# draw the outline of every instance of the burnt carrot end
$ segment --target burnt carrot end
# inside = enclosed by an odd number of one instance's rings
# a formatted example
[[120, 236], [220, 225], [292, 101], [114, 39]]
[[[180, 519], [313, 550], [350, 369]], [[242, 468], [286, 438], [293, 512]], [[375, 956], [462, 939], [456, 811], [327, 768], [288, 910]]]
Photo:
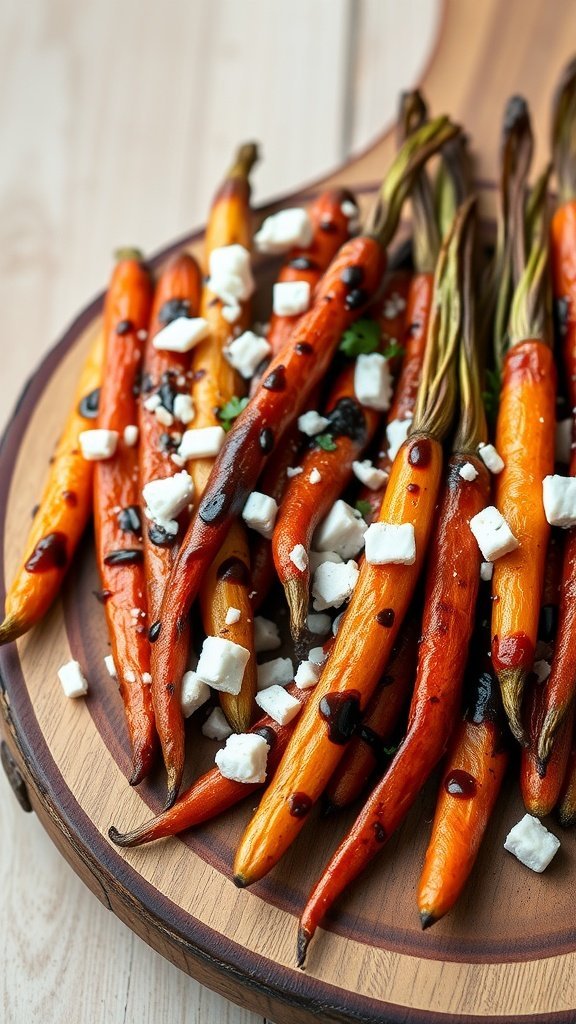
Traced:
[[574, 734], [565, 775], [559, 800], [557, 810], [558, 819], [561, 825], [566, 828], [576, 825], [576, 744]]

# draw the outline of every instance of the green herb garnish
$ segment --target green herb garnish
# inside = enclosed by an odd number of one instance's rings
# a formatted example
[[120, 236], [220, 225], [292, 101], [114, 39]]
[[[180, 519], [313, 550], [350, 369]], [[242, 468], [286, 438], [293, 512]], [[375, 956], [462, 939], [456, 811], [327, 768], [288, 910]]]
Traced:
[[398, 749], [398, 745], [393, 745], [391, 746], [386, 746], [382, 747], [382, 752], [388, 757], [392, 757], [396, 753]]
[[361, 514], [363, 518], [370, 514], [371, 510], [371, 503], [367, 500], [359, 499], [355, 504], [355, 509]]
[[394, 340], [383, 352], [384, 358], [391, 359], [400, 356], [404, 355], [405, 350], [404, 346]]
[[355, 357], [362, 354], [369, 354], [375, 352], [380, 346], [381, 338], [380, 327], [374, 320], [362, 319], [354, 323], [343, 333], [339, 348], [347, 357]]
[[218, 410], [217, 415], [225, 431], [228, 432], [235, 420], [245, 408], [248, 403], [248, 397], [239, 398], [238, 396], [234, 396]]
[[315, 443], [322, 449], [326, 451], [333, 451], [337, 449], [337, 445], [334, 441], [333, 436], [329, 433], [326, 433], [318, 435], [314, 438]]

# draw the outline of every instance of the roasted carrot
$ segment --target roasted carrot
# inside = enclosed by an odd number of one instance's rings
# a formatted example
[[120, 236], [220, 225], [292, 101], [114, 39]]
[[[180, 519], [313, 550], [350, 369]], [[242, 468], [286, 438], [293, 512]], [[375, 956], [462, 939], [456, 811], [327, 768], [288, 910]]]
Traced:
[[[140, 492], [151, 481], [169, 477], [181, 469], [172, 461], [186, 423], [176, 417], [179, 406], [175, 396], [190, 394], [190, 353], [179, 353], [156, 348], [154, 343], [157, 333], [178, 317], [194, 317], [198, 315], [201, 285], [199, 265], [189, 254], [181, 252], [171, 260], [161, 274], [155, 292], [149, 332], [144, 354], [141, 395], [139, 407], [139, 474]], [[144, 559], [149, 621], [154, 622], [158, 617], [163, 594], [187, 518], [185, 511], [180, 517], [178, 534], [172, 535], [154, 521], [143, 524]], [[184, 736], [178, 675], [172, 686], [156, 687], [153, 679], [151, 692], [157, 731], [167, 772], [170, 788], [184, 758]], [[188, 628], [187, 624], [181, 636], [181, 650], [188, 653]], [[148, 403], [153, 395], [162, 403], [157, 410], [150, 409]], [[186, 422], [191, 412], [190, 408], [185, 416]]]
[[[273, 362], [251, 401], [235, 422], [216, 460], [208, 483], [178, 555], [155, 630], [156, 641], [153, 647], [153, 671], [159, 678], [159, 686], [174, 676], [174, 648], [181, 628], [208, 568], [255, 485], [274, 447], [276, 438], [286, 430], [300, 413], [308, 396], [323, 376], [344, 330], [367, 304], [380, 283], [385, 265], [385, 250], [397, 225], [401, 207], [414, 175], [425, 160], [458, 129], [445, 118], [440, 118], [425, 127], [405, 144], [387, 177], [369, 232], [346, 243], [330, 266], [316, 292], [311, 309], [298, 323], [288, 343]], [[348, 278], [351, 266], [356, 268], [355, 279], [362, 273], [362, 287], [350, 287], [342, 277]]]
[[78, 443], [79, 432], [92, 428], [97, 415], [99, 390], [101, 385], [104, 344], [103, 336], [99, 335], [92, 347], [84, 364], [72, 406], [52, 460], [42, 496], [26, 541], [23, 561], [6, 595], [4, 622], [0, 626], [0, 645], [10, 642], [25, 633], [44, 616], [58, 594], [63, 579], [92, 511], [92, 489], [94, 465], [82, 457]]
[[[444, 257], [441, 253], [435, 293], [440, 296], [440, 315], [436, 307], [431, 322], [431, 332], [439, 315], [462, 340], [459, 364], [461, 416], [430, 551], [426, 577], [421, 641], [419, 645], [417, 674], [406, 735], [381, 782], [374, 789], [349, 834], [341, 844], [314, 889], [302, 915], [298, 936], [298, 964], [303, 965], [308, 944], [326, 910], [377, 854], [405, 816], [429, 775], [447, 748], [460, 707], [462, 678], [473, 628], [480, 573], [480, 553], [468, 525], [471, 518], [485, 506], [489, 491], [488, 473], [475, 452], [486, 431], [475, 353], [472, 298], [471, 203], [465, 204], [458, 216], [455, 230], [450, 242], [450, 253], [455, 265], [447, 280], [443, 274]], [[433, 332], [429, 340], [421, 391], [427, 383], [426, 369], [434, 342]], [[469, 463], [477, 473], [472, 481], [461, 476], [461, 468]], [[382, 508], [387, 505], [399, 454]], [[362, 638], [362, 648], [366, 651], [364, 629], [355, 635]], [[322, 676], [324, 680], [330, 665], [330, 658]], [[421, 407], [420, 391], [415, 420]]]
[[454, 290], [454, 253], [450, 246], [441, 253], [437, 270], [437, 302], [412, 431], [395, 458], [380, 515], [380, 523], [397, 527], [409, 524], [415, 540], [414, 560], [408, 564], [371, 564], [365, 560], [333, 647], [311, 701], [304, 712], [277, 771], [237, 850], [233, 875], [238, 886], [246, 886], [263, 877], [281, 857], [306, 822], [290, 813], [293, 794], [304, 794], [310, 808], [320, 796], [336, 768], [387, 663], [422, 569], [432, 528], [442, 471], [442, 440], [451, 424], [455, 401], [454, 353], [457, 344], [458, 318], [447, 307], [449, 293]]
[[558, 817], [560, 824], [564, 827], [568, 828], [576, 824], [576, 729], [572, 736], [572, 743], [565, 775], [557, 809]]
[[94, 484], [94, 511], [97, 558], [106, 618], [119, 687], [124, 704], [132, 750], [131, 786], [139, 783], [149, 772], [155, 751], [156, 739], [150, 682], [150, 652], [147, 634], [146, 587], [144, 574], [137, 449], [125, 439], [125, 429], [138, 423], [135, 387], [139, 378], [145, 336], [149, 321], [151, 300], [151, 285], [149, 275], [136, 251], [120, 252], [106, 296], [104, 312], [105, 360], [99, 407], [98, 428], [118, 432], [117, 452], [111, 458], [95, 463]]

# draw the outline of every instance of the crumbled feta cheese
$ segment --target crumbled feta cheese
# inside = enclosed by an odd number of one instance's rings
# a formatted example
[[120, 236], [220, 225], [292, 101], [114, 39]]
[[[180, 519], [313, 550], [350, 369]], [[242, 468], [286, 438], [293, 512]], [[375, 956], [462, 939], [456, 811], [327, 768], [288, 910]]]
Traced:
[[266, 218], [254, 238], [255, 245], [259, 252], [270, 254], [281, 254], [293, 247], [308, 247], [312, 239], [312, 225], [306, 209], [301, 208], [292, 208], [282, 210]]
[[174, 417], [172, 413], [162, 405], [156, 407], [155, 411], [156, 420], [164, 426], [169, 427], [173, 425], [174, 421]]
[[289, 553], [289, 557], [297, 569], [303, 572], [308, 568], [308, 557], [305, 546], [301, 544], [296, 544]]
[[139, 436], [139, 430], [138, 426], [134, 425], [127, 425], [124, 430], [123, 434], [123, 438], [124, 442], [127, 447], [133, 447], [137, 444]]
[[117, 448], [118, 440], [119, 435], [117, 431], [105, 429], [97, 428], [80, 432], [79, 437], [79, 442], [82, 455], [86, 461], [97, 461], [106, 460], [114, 456]]
[[149, 672], [144, 672], [142, 675], [142, 683], [145, 685], [151, 685], [152, 681], [152, 676]]
[[308, 310], [310, 302], [310, 296], [311, 292], [309, 283], [306, 281], [290, 281], [288, 282], [278, 282], [273, 285], [273, 313], [279, 316], [291, 316], [300, 314]]
[[415, 563], [416, 557], [416, 551], [414, 527], [412, 523], [393, 524], [384, 522], [378, 522], [369, 526], [365, 534], [365, 553], [367, 563], [374, 565], [396, 564], [411, 565]]
[[299, 466], [295, 467], [288, 467], [286, 470], [286, 474], [289, 479], [295, 477], [303, 472], [303, 467]]
[[321, 475], [317, 468], [314, 467], [311, 471], [309, 475], [308, 479], [311, 484], [315, 485], [320, 483], [322, 479]]
[[185, 461], [182, 457], [175, 453], [172, 453], [170, 458], [173, 463], [180, 468], [183, 468], [185, 465]]
[[136, 676], [135, 672], [131, 670], [127, 670], [124, 674], [124, 681], [128, 683], [132, 684], [136, 682]]
[[544, 659], [541, 659], [534, 662], [533, 667], [533, 672], [536, 678], [536, 682], [540, 684], [546, 680], [550, 674], [551, 670], [551, 666], [549, 662]]
[[319, 566], [327, 562], [330, 562], [335, 564], [342, 563], [343, 559], [339, 555], [334, 552], [328, 551], [325, 552], [309, 551], [309, 565], [311, 573], [315, 572]]
[[361, 404], [377, 410], [385, 411], [389, 408], [392, 397], [392, 380], [388, 360], [380, 352], [357, 356], [354, 375], [354, 390], [356, 397]]
[[143, 404], [145, 409], [151, 412], [155, 412], [156, 409], [161, 406], [162, 402], [159, 393], [154, 393], [144, 400]]
[[343, 612], [336, 616], [332, 624], [332, 630], [333, 636], [337, 636], [340, 626], [346, 612]]
[[516, 549], [520, 545], [517, 539], [513, 534], [508, 524], [496, 507], [488, 506], [470, 519], [470, 528], [486, 561], [492, 562]]
[[144, 341], [147, 340], [148, 336], [148, 330], [144, 329], [141, 329], [137, 331], [137, 336], [138, 340]]
[[504, 848], [515, 856], [526, 866], [539, 873], [543, 872], [553, 858], [560, 846], [560, 842], [557, 837], [548, 831], [539, 819], [529, 814], [525, 814], [523, 818], [511, 829], [506, 838]]
[[250, 652], [242, 646], [224, 638], [209, 635], [204, 641], [196, 671], [198, 677], [210, 686], [218, 691], [237, 695], [240, 691], [245, 669], [250, 657]]
[[391, 462], [394, 460], [399, 450], [406, 439], [410, 430], [412, 423], [412, 416], [402, 420], [396, 419], [390, 421], [386, 427], [386, 434], [388, 445], [388, 456]]
[[492, 444], [481, 444], [479, 447], [478, 452], [482, 460], [491, 473], [498, 474], [504, 469], [504, 462]]
[[277, 502], [272, 498], [260, 492], [253, 491], [249, 497], [242, 511], [242, 517], [248, 526], [256, 531], [266, 538], [271, 539], [278, 510]]
[[328, 635], [331, 629], [331, 622], [330, 617], [326, 614], [321, 614], [309, 613], [307, 617], [307, 626], [311, 633], [318, 636]]
[[459, 473], [460, 477], [469, 482], [473, 482], [478, 476], [478, 472], [472, 463], [467, 462], [459, 468]]
[[229, 606], [225, 618], [225, 625], [231, 625], [235, 624], [240, 621], [241, 617], [241, 610], [232, 606]]
[[387, 472], [374, 466], [370, 460], [365, 460], [361, 461], [353, 461], [352, 468], [355, 475], [360, 482], [372, 490], [376, 490], [384, 485], [388, 478]]
[[359, 214], [359, 210], [355, 202], [350, 199], [345, 199], [341, 204], [341, 210], [343, 214], [349, 221], [348, 229], [350, 233], [353, 233], [359, 229], [360, 225]]
[[194, 346], [207, 337], [210, 332], [209, 322], [200, 317], [193, 318], [177, 317], [161, 329], [154, 337], [152, 343], [156, 350], [184, 353], [189, 352]]
[[251, 378], [264, 358], [270, 354], [271, 347], [267, 340], [248, 329], [228, 344], [224, 351], [224, 355], [229, 364], [240, 373], [243, 378], [247, 379]]
[[181, 693], [181, 706], [184, 717], [188, 718], [210, 698], [210, 688], [207, 683], [200, 679], [195, 671], [188, 671], [183, 674]]
[[257, 666], [257, 690], [260, 691], [265, 689], [272, 685], [286, 686], [293, 681], [294, 677], [293, 665], [291, 659], [279, 657], [264, 663]]
[[193, 496], [193, 482], [186, 470], [169, 477], [156, 479], [148, 482], [143, 488], [142, 493], [145, 504], [144, 511], [147, 517], [161, 527], [169, 534], [175, 536], [178, 530], [177, 518], [190, 502]]
[[309, 689], [314, 687], [318, 681], [320, 673], [320, 666], [314, 663], [309, 660], [305, 660], [299, 665], [294, 678], [295, 685], [300, 689]]
[[210, 253], [209, 262], [209, 278], [208, 287], [226, 306], [237, 307], [240, 301], [247, 300], [253, 294], [254, 284], [250, 264], [250, 254], [243, 246], [236, 244], [217, 248]]
[[327, 659], [328, 655], [324, 651], [323, 647], [319, 646], [310, 649], [308, 657], [310, 662], [321, 667]]
[[256, 733], [232, 734], [227, 740], [225, 747], [217, 752], [215, 756], [215, 761], [223, 777], [238, 782], [249, 784], [263, 783], [266, 778], [266, 764], [269, 747], [264, 738]]
[[314, 548], [318, 551], [324, 551], [335, 552], [344, 559], [348, 559], [357, 554], [364, 545], [364, 535], [367, 529], [367, 525], [351, 506], [339, 498], [335, 503], [326, 517], [318, 527], [314, 535]]
[[228, 323], [233, 324], [237, 322], [241, 315], [242, 310], [240, 304], [226, 304], [221, 307], [221, 315]]
[[556, 423], [555, 445], [555, 461], [568, 465], [571, 460], [573, 429], [573, 418], [569, 417]]
[[256, 616], [254, 620], [254, 643], [256, 652], [259, 653], [267, 651], [275, 650], [281, 646], [281, 640], [276, 623], [262, 616]]
[[185, 425], [191, 422], [194, 418], [195, 412], [193, 402], [191, 396], [186, 394], [177, 394], [174, 399], [174, 404], [173, 406], [175, 418]]
[[104, 663], [107, 671], [111, 678], [117, 679], [117, 672], [113, 657], [112, 655], [106, 655], [104, 658]]
[[86, 680], [82, 673], [79, 662], [72, 660], [60, 667], [58, 671], [58, 677], [62, 686], [65, 695], [70, 698], [75, 698], [86, 695], [88, 691], [88, 685]]
[[550, 525], [566, 528], [576, 525], [576, 477], [565, 477], [557, 475], [549, 475], [544, 478], [543, 485], [543, 502], [546, 518]]
[[256, 694], [255, 699], [256, 703], [264, 712], [280, 725], [286, 725], [296, 717], [300, 711], [302, 706], [299, 700], [287, 692], [282, 686], [277, 685], [273, 685]]
[[357, 562], [350, 560], [345, 563], [335, 564], [331, 562], [325, 562], [319, 566], [314, 574], [312, 589], [313, 606], [316, 611], [322, 611], [331, 607], [339, 608], [351, 595], [358, 579], [359, 573]]
[[311, 410], [298, 417], [297, 425], [300, 431], [311, 437], [320, 433], [326, 429], [330, 422], [328, 418], [322, 416], [316, 411]]
[[487, 582], [492, 580], [493, 574], [493, 563], [489, 561], [482, 561], [480, 568], [480, 576], [481, 580]]
[[211, 712], [202, 726], [201, 732], [210, 739], [220, 741], [225, 740], [234, 733], [220, 708], [214, 708]]
[[220, 426], [187, 429], [183, 434], [178, 450], [179, 457], [186, 460], [200, 458], [208, 458], [216, 456], [221, 449], [225, 439], [225, 430]]

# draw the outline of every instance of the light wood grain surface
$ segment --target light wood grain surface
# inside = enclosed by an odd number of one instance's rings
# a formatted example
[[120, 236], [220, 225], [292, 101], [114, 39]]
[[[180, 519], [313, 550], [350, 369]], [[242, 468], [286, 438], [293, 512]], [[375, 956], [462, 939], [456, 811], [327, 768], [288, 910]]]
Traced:
[[[238, 140], [254, 137], [262, 142], [264, 159], [257, 175], [256, 202], [286, 191], [325, 172], [379, 133], [393, 117], [398, 89], [416, 82], [431, 50], [439, 23], [440, 0], [255, 0], [101, 0], [93, 4], [64, 0], [4, 0], [0, 13], [0, 131], [4, 142], [0, 173], [0, 302], [3, 342], [0, 382], [0, 426], [4, 424], [25, 379], [74, 314], [105, 282], [114, 246], [136, 243], [149, 253], [203, 221], [210, 195]], [[261, 1024], [262, 1019], [211, 993], [162, 959], [100, 905], [68, 867], [32, 815], [23, 815], [3, 777], [0, 783], [1, 876], [0, 1019], [8, 1024], [42, 1022], [174, 1024]]]

